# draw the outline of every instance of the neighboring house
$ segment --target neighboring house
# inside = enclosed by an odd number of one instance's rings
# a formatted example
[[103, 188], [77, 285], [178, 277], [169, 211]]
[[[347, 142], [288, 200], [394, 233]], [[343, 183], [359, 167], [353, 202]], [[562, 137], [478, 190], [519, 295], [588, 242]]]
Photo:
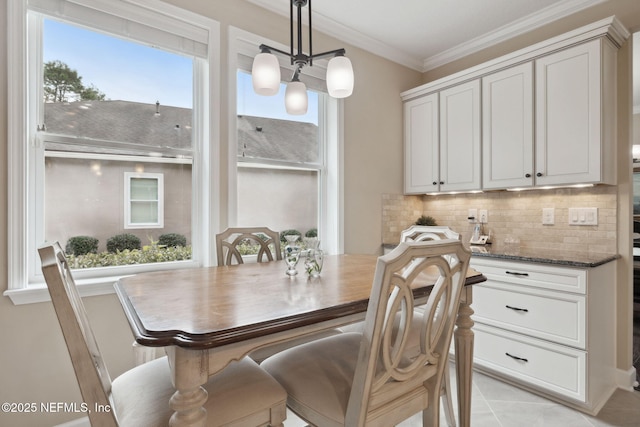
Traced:
[[[88, 235], [99, 239], [99, 250], [104, 250], [108, 238], [124, 232], [136, 234], [145, 245], [165, 233], [179, 233], [191, 239], [191, 186], [192, 175], [191, 124], [191, 109], [121, 101], [83, 101], [71, 103], [45, 103], [45, 184], [46, 239], [65, 243], [71, 236]], [[312, 124], [254, 117], [238, 117], [238, 154], [248, 161], [238, 174], [239, 225], [269, 224], [273, 229], [297, 228], [303, 232], [317, 225], [317, 175], [307, 171], [255, 167], [255, 162], [265, 159], [305, 162], [315, 162], [319, 157], [317, 142], [317, 126]], [[275, 204], [273, 194], [265, 194], [264, 187], [278, 190]], [[259, 224], [252, 212], [262, 212]]]

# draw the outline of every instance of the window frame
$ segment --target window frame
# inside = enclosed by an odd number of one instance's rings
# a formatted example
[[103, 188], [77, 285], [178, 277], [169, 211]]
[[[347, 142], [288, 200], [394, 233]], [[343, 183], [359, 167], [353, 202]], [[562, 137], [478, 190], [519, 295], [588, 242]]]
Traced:
[[[164, 228], [164, 174], [160, 173], [136, 172], [124, 172], [124, 220], [124, 229]], [[154, 180], [156, 183], [157, 198], [154, 200], [133, 200], [131, 194], [132, 187], [131, 186], [134, 179], [141, 179]], [[157, 203], [156, 208], [156, 213], [157, 221], [153, 222], [133, 222], [132, 213], [132, 207], [133, 203], [143, 201]]]
[[[42, 25], [32, 27], [36, 13], [28, 13], [28, 0], [9, 0], [7, 6], [8, 41], [7, 45], [8, 67], [8, 81], [13, 82], [8, 88], [8, 238], [11, 243], [8, 247], [8, 288], [4, 295], [10, 297], [14, 304], [24, 304], [50, 300], [40, 268], [40, 261], [37, 254], [38, 236], [43, 236], [44, 221], [41, 212], [37, 208], [43, 201], [44, 170], [36, 165], [44, 163], [44, 142], [33, 130], [42, 116], [42, 104], [28, 100], [40, 95], [43, 88], [33, 87], [32, 82], [42, 81]], [[206, 32], [206, 58], [194, 59], [193, 134], [194, 138], [192, 176], [192, 238], [193, 260], [173, 263], [151, 264], [74, 271], [81, 296], [114, 293], [113, 285], [121, 276], [146, 271], [212, 265], [215, 242], [206, 237], [214, 230], [219, 230], [220, 218], [219, 212], [222, 183], [214, 178], [220, 169], [220, 119], [210, 106], [220, 104], [220, 24], [216, 21], [158, 0], [131, 0], [126, 2], [118, 2], [118, 13], [137, 14], [138, 19], [145, 19], [145, 10], [153, 10], [156, 16], [154, 21], [145, 22], [149, 26], [169, 31], [173, 22], [185, 23]], [[95, 6], [95, 0], [73, 0], [77, 3]]]
[[[329, 254], [344, 254], [344, 222], [343, 143], [343, 101], [324, 94], [319, 95], [318, 121], [319, 135], [321, 142], [321, 165], [292, 163], [265, 160], [260, 162], [254, 162], [250, 159], [243, 161], [237, 157], [237, 105], [235, 93], [229, 96], [229, 115], [228, 120], [229, 142], [227, 166], [229, 173], [229, 191], [228, 218], [229, 226], [237, 226], [237, 168], [254, 164], [263, 167], [270, 165], [275, 168], [282, 167], [289, 169], [317, 170], [320, 175], [319, 190], [320, 196], [318, 218], [318, 232], [322, 239], [322, 247]], [[250, 71], [240, 64], [239, 56], [253, 57], [259, 53], [259, 44], [266, 44], [288, 52], [289, 47], [233, 26], [229, 27], [228, 87], [237, 89], [237, 70]], [[321, 59], [313, 62], [313, 67], [304, 67], [304, 73], [320, 81], [325, 81], [327, 61]], [[281, 68], [293, 70], [287, 58], [279, 58]]]

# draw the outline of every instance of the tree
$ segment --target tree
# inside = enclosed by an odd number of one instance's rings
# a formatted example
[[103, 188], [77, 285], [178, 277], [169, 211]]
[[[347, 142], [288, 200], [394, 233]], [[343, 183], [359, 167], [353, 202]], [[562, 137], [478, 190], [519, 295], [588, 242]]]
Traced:
[[101, 92], [92, 84], [90, 87], [84, 87], [80, 94], [81, 96], [81, 100], [104, 100], [106, 96], [105, 94]]
[[66, 64], [59, 60], [55, 60], [44, 63], [44, 91], [46, 101], [53, 102], [68, 102], [76, 100], [105, 100], [105, 94], [101, 92], [93, 85], [85, 87], [82, 82], [82, 77], [78, 75], [77, 71], [72, 69]]

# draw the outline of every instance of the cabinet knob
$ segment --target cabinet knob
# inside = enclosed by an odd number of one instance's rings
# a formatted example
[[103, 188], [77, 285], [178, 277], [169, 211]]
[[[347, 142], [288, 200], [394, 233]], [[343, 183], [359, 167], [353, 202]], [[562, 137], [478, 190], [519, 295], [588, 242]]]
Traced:
[[544, 175], [540, 172], [539, 172], [535, 175], [538, 177], [542, 177]]
[[444, 181], [440, 181], [440, 183], [438, 184], [443, 185], [444, 183]]
[[532, 175], [528, 173], [526, 174], [525, 175], [526, 178], [530, 178], [531, 176]]
[[434, 185], [434, 186], [438, 184], [435, 180], [432, 184]]

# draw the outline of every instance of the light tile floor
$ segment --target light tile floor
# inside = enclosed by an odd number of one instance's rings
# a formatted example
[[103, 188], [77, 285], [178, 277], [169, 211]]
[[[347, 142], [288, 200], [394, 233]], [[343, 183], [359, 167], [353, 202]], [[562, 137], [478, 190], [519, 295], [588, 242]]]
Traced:
[[[632, 392], [617, 390], [597, 416], [593, 417], [497, 380], [474, 371], [473, 384], [472, 407], [472, 427], [636, 427], [640, 426], [640, 392]], [[284, 427], [306, 427], [306, 423], [289, 411]], [[397, 427], [415, 427], [422, 426], [420, 413], [401, 423]], [[441, 410], [441, 427], [447, 425]], [[452, 371], [453, 382], [456, 374]], [[454, 406], [456, 402], [454, 389]]]

